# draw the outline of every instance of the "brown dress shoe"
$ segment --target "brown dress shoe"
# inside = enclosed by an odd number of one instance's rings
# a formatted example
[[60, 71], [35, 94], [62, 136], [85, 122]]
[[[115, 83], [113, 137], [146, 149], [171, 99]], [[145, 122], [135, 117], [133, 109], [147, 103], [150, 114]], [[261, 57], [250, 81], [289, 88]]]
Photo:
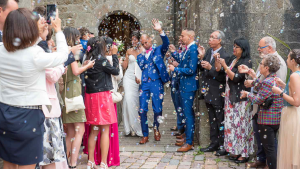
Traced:
[[185, 138], [181, 138], [183, 139], [177, 139], [176, 141], [177, 143], [181, 142], [185, 142]]
[[181, 139], [186, 137], [185, 133], [181, 134], [183, 135], [177, 136], [176, 137], [177, 139]]
[[178, 146], [182, 147], [185, 143], [186, 142], [176, 142], [175, 145]]
[[161, 136], [159, 130], [158, 132], [155, 128], [154, 130], [154, 137], [155, 141], [160, 141]]
[[186, 152], [193, 149], [195, 148], [193, 146], [188, 144], [184, 144], [181, 148], [177, 149], [177, 152]]
[[266, 163], [260, 162], [261, 161], [256, 161], [252, 163], [247, 163], [246, 166], [248, 168], [261, 168], [266, 166]]
[[140, 144], [144, 144], [149, 141], [148, 138], [149, 137], [143, 137], [140, 142]]

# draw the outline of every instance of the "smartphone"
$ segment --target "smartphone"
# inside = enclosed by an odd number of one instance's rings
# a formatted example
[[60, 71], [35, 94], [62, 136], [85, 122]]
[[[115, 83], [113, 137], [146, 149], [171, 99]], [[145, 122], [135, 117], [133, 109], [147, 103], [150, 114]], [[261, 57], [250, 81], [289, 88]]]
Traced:
[[55, 4], [50, 4], [48, 5], [47, 6], [46, 10], [47, 14], [46, 12], [47, 19], [47, 23], [50, 24], [51, 24], [51, 20], [50, 17], [52, 17], [54, 19], [56, 16], [56, 11], [57, 5]]

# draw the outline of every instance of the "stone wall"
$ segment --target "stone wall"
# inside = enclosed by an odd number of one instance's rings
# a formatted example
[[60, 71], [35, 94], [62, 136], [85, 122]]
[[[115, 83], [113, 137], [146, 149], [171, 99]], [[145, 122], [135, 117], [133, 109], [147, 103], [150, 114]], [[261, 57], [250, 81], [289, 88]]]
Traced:
[[[34, 6], [44, 6], [48, 4], [52, 4], [56, 2], [58, 7], [63, 24], [65, 26], [81, 27], [82, 26], [89, 28], [93, 32], [98, 33], [98, 27], [103, 19], [107, 16], [115, 11], [125, 11], [139, 21], [144, 32], [150, 34], [159, 35], [152, 29], [151, 22], [152, 18], [157, 18], [163, 22], [163, 26], [172, 41], [173, 29], [172, 25], [173, 14], [173, 0], [150, 0], [152, 1], [144, 0], [56, 0], [36, 0], [31, 3]], [[159, 36], [155, 36], [159, 43], [161, 42]], [[25, 0], [28, 4], [30, 0]]]
[[[300, 0], [209, 0], [192, 0], [180, 1], [176, 5], [176, 18], [179, 22], [175, 27], [176, 36], [180, 35], [181, 29], [187, 27], [194, 29], [199, 38], [199, 42], [208, 49], [208, 42], [210, 34], [215, 30], [221, 30], [225, 32], [226, 36], [226, 43], [225, 47], [228, 53], [232, 54], [233, 49], [232, 48], [234, 39], [241, 37], [245, 37], [250, 41], [252, 62], [255, 69], [259, 61], [257, 49], [259, 40], [268, 34], [268, 33], [284, 41], [293, 48], [300, 48]], [[199, 138], [199, 144], [203, 147], [209, 144], [209, 124], [207, 111], [203, 101], [196, 100], [197, 108], [196, 113], [200, 113], [200, 117], [196, 118], [198, 124], [196, 134]], [[285, 60], [289, 50], [281, 44], [277, 42], [277, 50]]]

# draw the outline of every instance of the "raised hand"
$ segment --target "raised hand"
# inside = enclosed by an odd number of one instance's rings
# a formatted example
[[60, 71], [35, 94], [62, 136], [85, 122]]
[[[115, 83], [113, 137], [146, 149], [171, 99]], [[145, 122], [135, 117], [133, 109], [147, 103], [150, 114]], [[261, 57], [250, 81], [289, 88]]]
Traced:
[[112, 45], [112, 46], [111, 50], [112, 54], [117, 54], [118, 50], [118, 47], [116, 45]]
[[198, 47], [198, 49], [197, 49], [199, 53], [199, 55], [201, 59], [202, 60], [205, 54], [205, 48], [199, 44]]
[[56, 9], [56, 17], [54, 20], [51, 16], [50, 20], [51, 18], [51, 23], [56, 33], [57, 32], [61, 31], [61, 19], [59, 17], [58, 9]]
[[74, 55], [79, 54], [80, 50], [83, 49], [82, 45], [81, 44], [71, 47], [70, 51], [71, 49], [71, 51]]
[[279, 78], [277, 77], [276, 76], [275, 81], [277, 85], [278, 86], [282, 88], [285, 88], [286, 84]]
[[176, 47], [172, 44], [170, 44], [169, 47], [169, 49], [172, 53], [176, 51]]
[[159, 24], [159, 20], [154, 18], [152, 21], [153, 27], [153, 29], [157, 31], [161, 34], [162, 32], [162, 27], [160, 23]]
[[243, 65], [238, 66], [238, 69], [239, 73], [244, 73], [244, 74], [249, 72], [250, 68], [249, 70], [248, 66], [241, 64]]

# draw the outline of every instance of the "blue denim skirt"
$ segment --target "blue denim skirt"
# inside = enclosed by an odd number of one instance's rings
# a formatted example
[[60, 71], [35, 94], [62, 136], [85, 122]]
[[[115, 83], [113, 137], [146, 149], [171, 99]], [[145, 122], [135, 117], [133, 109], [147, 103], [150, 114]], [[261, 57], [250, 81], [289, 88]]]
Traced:
[[31, 109], [19, 108], [0, 103], [0, 158], [11, 163], [22, 165], [26, 165], [37, 164], [43, 160], [43, 140], [44, 128], [43, 124], [45, 117], [42, 110], [36, 109]]

